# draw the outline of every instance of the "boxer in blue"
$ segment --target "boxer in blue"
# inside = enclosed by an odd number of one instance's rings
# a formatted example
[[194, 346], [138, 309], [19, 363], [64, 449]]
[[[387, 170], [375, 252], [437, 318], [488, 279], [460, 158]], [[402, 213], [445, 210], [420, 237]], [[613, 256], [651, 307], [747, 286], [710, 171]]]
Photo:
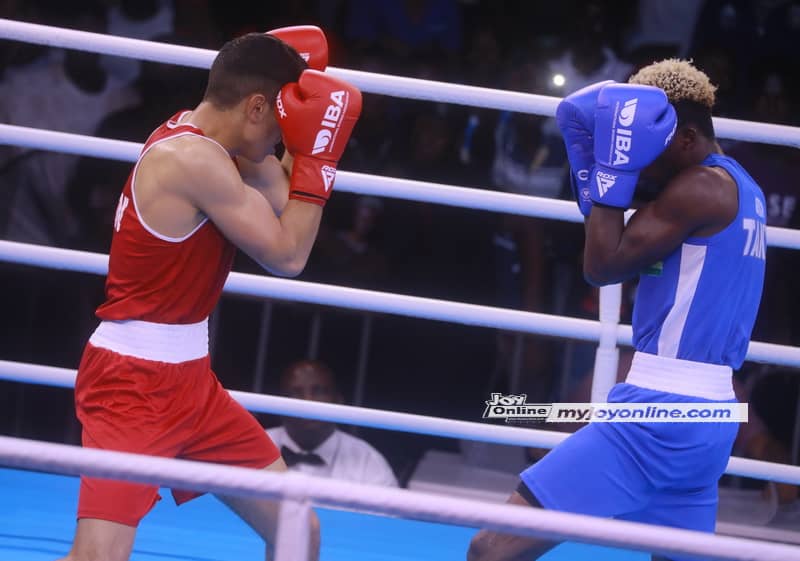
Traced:
[[[715, 90], [706, 75], [685, 61], [667, 60], [643, 68], [625, 84], [599, 83], [577, 91], [560, 102], [556, 117], [568, 151], [574, 195], [587, 222], [583, 274], [594, 286], [616, 283], [640, 276], [633, 316], [634, 358], [625, 383], [617, 384], [608, 395], [609, 403], [735, 402], [731, 378], [744, 360], [762, 291], [765, 261], [765, 208], [762, 190], [738, 163], [722, 154], [715, 138], [711, 115]], [[521, 482], [510, 503], [710, 532], [714, 531], [718, 497], [716, 485], [726, 466], [739, 425], [729, 422], [688, 423], [635, 423], [589, 423], [520, 475]], [[533, 561], [556, 544], [548, 541], [481, 531], [471, 540], [468, 561]], [[625, 226], [623, 212], [630, 207], [638, 185], [640, 199], [647, 185], [650, 196]]]

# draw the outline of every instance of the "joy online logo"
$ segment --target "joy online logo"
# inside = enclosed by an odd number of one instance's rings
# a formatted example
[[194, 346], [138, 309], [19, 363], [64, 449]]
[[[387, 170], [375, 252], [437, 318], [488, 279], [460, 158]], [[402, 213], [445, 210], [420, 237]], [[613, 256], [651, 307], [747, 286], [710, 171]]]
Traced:
[[330, 94], [330, 98], [333, 103], [327, 107], [321, 123], [322, 129], [318, 131], [315, 140], [312, 155], [318, 154], [324, 151], [330, 143], [333, 135], [333, 131], [339, 126], [346, 100], [347, 93], [343, 90], [335, 91]]

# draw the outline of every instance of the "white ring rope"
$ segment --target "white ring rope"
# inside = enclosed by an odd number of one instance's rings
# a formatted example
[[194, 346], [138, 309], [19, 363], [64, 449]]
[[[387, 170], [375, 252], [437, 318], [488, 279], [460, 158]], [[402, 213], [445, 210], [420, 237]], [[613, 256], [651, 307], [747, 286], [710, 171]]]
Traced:
[[[532, 217], [545, 218], [578, 223], [583, 223], [583, 217], [573, 202], [549, 198], [523, 195], [382, 176], [343, 171], [337, 171], [336, 190], [358, 194], [379, 196]], [[143, 145], [132, 142], [12, 125], [0, 124], [0, 144], [4, 144], [135, 163]], [[767, 242], [769, 246], [800, 249], [800, 230], [769, 226], [767, 230]]]
[[[329, 67], [327, 71], [354, 84], [365, 92], [401, 97], [552, 116], [559, 100], [555, 97], [493, 89]], [[0, 18], [0, 38], [152, 61], [208, 69], [216, 55], [216, 51], [107, 35], [28, 23]], [[722, 118], [713, 119], [717, 137], [800, 147], [800, 128], [794, 127]]]
[[[225, 285], [225, 292], [262, 298], [270, 298], [384, 313], [543, 335], [578, 339], [599, 342], [601, 326], [599, 321], [411, 296], [285, 279], [251, 274], [231, 273]], [[104, 275], [107, 273], [108, 255], [0, 240], [0, 261], [42, 267]], [[800, 366], [800, 348], [761, 342], [751, 342], [748, 351], [747, 360], [789, 366]], [[630, 345], [632, 338], [631, 325], [618, 325], [617, 339], [620, 344]]]
[[[438, 436], [448, 438], [457, 438], [514, 445], [552, 448], [568, 436], [560, 432], [472, 422], [359, 407], [311, 401], [268, 395], [228, 390], [232, 397], [248, 410], [260, 413], [294, 416], [374, 428]], [[25, 383], [68, 388], [74, 387], [77, 370], [0, 360], [0, 379]], [[800, 466], [797, 473], [789, 476], [800, 483]], [[483, 406], [479, 401], [476, 405], [476, 411], [480, 411]]]
[[[459, 207], [582, 223], [583, 219], [575, 204], [569, 201], [497, 192], [480, 189], [460, 187], [427, 182], [349, 172], [339, 170], [336, 176], [335, 190], [359, 194], [381, 196], [423, 202], [428, 202]], [[136, 162], [143, 144], [124, 141], [4, 124], [0, 124], [0, 144], [5, 144], [129, 162]], [[800, 250], [800, 234], [792, 230], [787, 230], [790, 234], [798, 234], [791, 241]]]
[[[244, 407], [253, 412], [302, 417], [344, 424], [452, 438], [549, 449], [554, 447], [570, 434], [561, 432], [472, 422], [360, 407], [301, 400], [277, 396], [228, 390], [232, 397]], [[0, 360], [0, 379], [26, 383], [68, 388], [74, 387], [77, 371], [64, 368]], [[731, 457], [726, 470], [726, 474], [800, 485], [800, 466], [781, 464], [735, 457]], [[481, 409], [481, 404], [476, 403], [476, 410]]]
[[[230, 273], [224, 288], [226, 292], [241, 295], [272, 298], [414, 317], [561, 337], [577, 338], [589, 341], [597, 341], [599, 337], [599, 322], [590, 320], [426, 298], [388, 293], [250, 274]], [[5, 261], [37, 266], [105, 275], [107, 271], [108, 255], [4, 241], [0, 241], [0, 262]], [[800, 347], [789, 352], [797, 352], [792, 360], [800, 364]]]
[[437, 495], [313, 477], [297, 473], [273, 473], [245, 468], [92, 449], [4, 437], [0, 437], [0, 462], [8, 465], [73, 475], [85, 475], [150, 483], [221, 494], [297, 500], [309, 499], [322, 506], [342, 507], [434, 522], [486, 528], [515, 534], [584, 542], [671, 555], [700, 555], [708, 559], [746, 561], [800, 561], [800, 548], [767, 542], [574, 514]]

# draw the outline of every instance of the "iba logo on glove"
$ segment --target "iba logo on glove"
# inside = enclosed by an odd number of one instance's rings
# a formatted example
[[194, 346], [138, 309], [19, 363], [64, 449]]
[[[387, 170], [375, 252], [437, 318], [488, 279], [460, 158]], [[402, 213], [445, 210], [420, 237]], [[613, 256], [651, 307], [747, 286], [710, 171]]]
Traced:
[[638, 101], [638, 97], [625, 102], [624, 106], [620, 112], [619, 119], [620, 125], [626, 127], [630, 127], [633, 123], [636, 111]]
[[629, 127], [633, 124], [637, 108], [638, 98], [633, 98], [625, 102], [619, 113], [618, 121], [620, 126], [625, 128], [616, 128], [614, 131], [614, 157], [613, 166], [629, 163], [630, 159], [628, 155], [632, 146], [632, 132]]
[[330, 97], [332, 104], [328, 106], [321, 122], [322, 129], [317, 132], [312, 153], [314, 155], [321, 153], [330, 145], [332, 141], [340, 120], [343, 114], [348, 95], [344, 90], [331, 92]]

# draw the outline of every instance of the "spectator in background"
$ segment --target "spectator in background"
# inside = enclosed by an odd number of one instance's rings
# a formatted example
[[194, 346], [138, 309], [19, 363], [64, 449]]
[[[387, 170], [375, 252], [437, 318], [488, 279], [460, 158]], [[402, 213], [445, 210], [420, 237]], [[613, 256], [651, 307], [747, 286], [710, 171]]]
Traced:
[[[561, 96], [571, 93], [587, 85], [604, 80], [624, 81], [631, 74], [632, 66], [619, 58], [613, 47], [611, 41], [615, 34], [614, 26], [621, 23], [618, 13], [609, 14], [607, 4], [593, 0], [581, 7], [575, 19], [564, 54], [547, 62], [549, 73], [547, 79], [551, 85], [551, 92]], [[563, 77], [563, 82], [554, 79], [557, 74]], [[614, 25], [609, 21], [614, 17]]]
[[[709, 45], [697, 51], [694, 56], [697, 67], [703, 69], [713, 84], [717, 86], [717, 103], [715, 107], [715, 115], [723, 117], [742, 117], [741, 107], [745, 99], [744, 93], [747, 89], [742, 87], [742, 76], [736, 66], [736, 60], [730, 50], [717, 45]], [[717, 139], [724, 151], [733, 144], [729, 139]]]
[[707, 0], [697, 19], [689, 55], [696, 59], [700, 68], [708, 68], [712, 83], [720, 85], [721, 89], [718, 95], [720, 102], [715, 114], [727, 116], [745, 101], [740, 95], [746, 82], [747, 72], [753, 56], [758, 49], [760, 33], [758, 2], [747, 0]]
[[[800, 435], [796, 434], [797, 403], [800, 389], [800, 373], [795, 369], [768, 367], [766, 373], [757, 379], [753, 386], [750, 398], [751, 409], [756, 418], [763, 426], [764, 430], [746, 443], [744, 450], [747, 457], [784, 464], [796, 465], [797, 461], [798, 439]], [[800, 501], [798, 501], [798, 486], [782, 483], [773, 484], [778, 504], [778, 508], [775, 517], [770, 521], [770, 525], [796, 530], [800, 519]]]
[[388, 263], [383, 251], [375, 244], [375, 235], [383, 208], [382, 201], [374, 197], [362, 196], [355, 200], [351, 222], [348, 228], [324, 232], [320, 235], [311, 258], [310, 276], [322, 282], [351, 286], [379, 288], [388, 275]]
[[[772, 226], [797, 228], [800, 224], [800, 185], [795, 181], [786, 179], [797, 177], [800, 172], [800, 153], [796, 148], [778, 145], [757, 143], [739, 143], [729, 150], [730, 155], [742, 164], [762, 187], [766, 202], [767, 225]], [[800, 310], [793, 286], [785, 280], [794, 276], [800, 263], [798, 252], [769, 246], [765, 284], [768, 288], [764, 294], [759, 315], [754, 332], [754, 338], [771, 342], [795, 345], [800, 344]], [[754, 84], [754, 95], [750, 103], [753, 112], [746, 116], [758, 121], [790, 125], [797, 125], [796, 95], [790, 91], [786, 73], [791, 67], [780, 61], [773, 63], [765, 61], [754, 66], [759, 72], [748, 81]]]
[[760, 55], [771, 57], [787, 57], [794, 61], [795, 68], [800, 57], [800, 0], [792, 0], [777, 2], [762, 2], [770, 8], [763, 16], [763, 36]]
[[[338, 429], [334, 423], [293, 417], [283, 417], [281, 426], [266, 430], [268, 434], [279, 449], [289, 469], [317, 476], [322, 476], [362, 483], [391, 486], [397, 486], [397, 481], [393, 471], [382, 455], [365, 441]], [[280, 379], [280, 394], [287, 397], [331, 403], [341, 403], [342, 399], [331, 370], [324, 364], [318, 361], [304, 360], [292, 364], [284, 371]]]
[[[234, 37], [225, 35], [220, 28], [220, 23], [212, 6], [212, 2], [205, 0], [174, 0], [174, 32], [179, 39], [177, 42], [182, 45], [187, 45], [200, 48], [219, 49], [224, 41]], [[256, 7], [251, 4], [244, 11], [251, 13]], [[270, 8], [275, 3], [269, 3]]]
[[[566, 156], [560, 134], [553, 126], [552, 120], [539, 115], [503, 111], [496, 122], [494, 133], [494, 148], [491, 169], [492, 182], [495, 188], [514, 193], [556, 198], [559, 194], [566, 174]], [[540, 92], [546, 89], [547, 75], [542, 73], [541, 66], [521, 57], [506, 68], [505, 87], [511, 90], [527, 92]]]
[[508, 192], [542, 197], [557, 198], [561, 192], [566, 173], [564, 166], [565, 156], [560, 137], [545, 133], [545, 118], [537, 115], [503, 112], [495, 130], [495, 144], [494, 159], [492, 163], [492, 181], [495, 187]]
[[460, 53], [462, 40], [461, 12], [457, 0], [351, 0], [345, 26], [346, 39], [353, 42], [356, 49], [368, 51], [379, 47], [396, 60], [411, 63], [414, 68], [425, 59], [419, 55], [435, 56], [442, 61], [438, 66], [441, 71], [448, 72], [454, 66]]
[[363, 115], [348, 145], [348, 151], [345, 155], [342, 165], [343, 169], [364, 173], [379, 174], [384, 170], [388, 157], [391, 153], [397, 140], [393, 134], [386, 134], [387, 129], [395, 128], [396, 120], [393, 114], [391, 101], [385, 96], [370, 94], [365, 94], [363, 98]]
[[[611, 42], [615, 33], [610, 21], [613, 16], [617, 25], [621, 23], [620, 17], [616, 12], [611, 14], [606, 4], [596, 0], [592, 0], [584, 4], [577, 14], [563, 54], [549, 59], [545, 65], [545, 73], [534, 74], [529, 80], [536, 90], [558, 96], [565, 96], [586, 86], [604, 80], [625, 81], [633, 69], [632, 65], [620, 59]], [[561, 136], [552, 118], [539, 118], [538, 150], [535, 158], [530, 158], [529, 164], [537, 192], [530, 193], [554, 197], [563, 190], [566, 179], [566, 155], [563, 149]], [[498, 152], [502, 151], [498, 144]]]
[[[107, 33], [111, 35], [148, 40], [152, 40], [158, 36], [172, 33], [174, 29], [174, 8], [172, 0], [121, 0], [116, 4], [111, 6], [108, 11], [108, 26]], [[101, 66], [112, 76], [123, 83], [132, 83], [138, 78], [142, 62], [136, 59], [103, 55], [101, 59]]]
[[451, 114], [446, 106], [440, 105], [433, 109], [419, 105], [413, 105], [409, 107], [408, 117], [410, 129], [404, 143], [396, 146], [383, 173], [416, 180], [463, 185], [471, 183], [467, 170], [457, 159], [458, 145], [457, 132], [452, 125]]
[[[0, 98], [4, 99], [0, 111], [0, 122], [73, 133], [93, 135], [102, 119], [112, 112], [137, 102], [135, 92], [107, 74], [100, 64], [100, 54], [70, 50], [52, 50], [25, 66], [8, 70], [0, 87]], [[77, 223], [66, 203], [66, 188], [78, 160], [78, 156], [19, 148], [15, 148], [1, 165], [0, 186], [10, 199], [8, 220], [2, 233], [11, 240], [48, 245], [65, 246], [77, 233]], [[89, 31], [104, 32], [106, 23], [102, 4], [97, 1], [81, 0], [50, 14], [56, 21], [47, 22]]]
[[[457, 124], [457, 130], [462, 131], [459, 139], [458, 158], [460, 162], [469, 172], [470, 176], [474, 178], [477, 185], [484, 188], [490, 185], [490, 172], [494, 155], [494, 131], [497, 119], [497, 111], [479, 107], [466, 107], [461, 118], [461, 122]], [[499, 87], [498, 77], [504, 73], [505, 58], [502, 52], [496, 32], [492, 27], [485, 25], [480, 27], [472, 34], [469, 49], [465, 56], [464, 81], [471, 85], [493, 88]]]
[[740, 60], [747, 54], [745, 50], [750, 50], [757, 41], [759, 34], [759, 21], [756, 3], [749, 0], [707, 0], [698, 16], [694, 32], [692, 52], [695, 52], [707, 45], [716, 45], [734, 52]]
[[[796, 434], [796, 406], [800, 387], [798, 370], [751, 364], [745, 367], [740, 376], [734, 377], [734, 388], [739, 401], [750, 403], [748, 423], [742, 423], [733, 447], [732, 455], [776, 463], [793, 465], [797, 462], [798, 439], [800, 435]], [[757, 480], [745, 480], [745, 486], [761, 489], [763, 502], [775, 504], [775, 510], [768, 522], [770, 526], [796, 529], [800, 514], [800, 502], [798, 498], [798, 487], [794, 485]], [[722, 501], [721, 509], [727, 505]]]
[[644, 66], [655, 60], [678, 57], [685, 58], [690, 46], [695, 25], [704, 0], [683, 0], [679, 2], [672, 0], [639, 0], [636, 12], [636, 21], [626, 41], [625, 49], [636, 66]]
[[[481, 252], [488, 250], [488, 234], [484, 235], [490, 217], [487, 213], [456, 210], [449, 206], [426, 203], [399, 203], [389, 199], [384, 228], [386, 244], [394, 251], [395, 259], [389, 262], [390, 268], [394, 264], [391, 281], [399, 289], [430, 297], [469, 301], [486, 296], [486, 288], [481, 279], [490, 273], [481, 263]], [[464, 165], [458, 160], [459, 130], [453, 124], [452, 113], [440, 105], [431, 111], [428, 103], [428, 109], [418, 105], [410, 105], [415, 111], [409, 115], [410, 134], [396, 147], [381, 174], [415, 180], [471, 187], [485, 188], [479, 177], [473, 176], [470, 167]]]

